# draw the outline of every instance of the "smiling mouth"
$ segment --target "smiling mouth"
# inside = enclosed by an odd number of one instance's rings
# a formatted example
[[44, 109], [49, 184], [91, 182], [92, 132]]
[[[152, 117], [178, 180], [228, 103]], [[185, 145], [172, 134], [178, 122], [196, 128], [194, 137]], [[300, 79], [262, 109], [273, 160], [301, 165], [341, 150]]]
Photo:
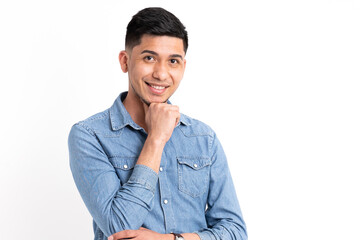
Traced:
[[163, 86], [153, 85], [149, 83], [145, 82], [146, 84], [152, 88], [153, 88], [157, 90], [162, 90], [166, 88], [168, 88], [168, 86]]

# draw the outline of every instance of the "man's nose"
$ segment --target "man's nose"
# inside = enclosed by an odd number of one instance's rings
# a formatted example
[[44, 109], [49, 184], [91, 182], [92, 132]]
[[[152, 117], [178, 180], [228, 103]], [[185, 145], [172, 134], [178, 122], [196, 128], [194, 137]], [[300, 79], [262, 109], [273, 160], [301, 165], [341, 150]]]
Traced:
[[155, 64], [153, 73], [153, 77], [157, 79], [162, 81], [166, 80], [169, 76], [169, 70], [167, 64], [162, 62], [159, 62]]

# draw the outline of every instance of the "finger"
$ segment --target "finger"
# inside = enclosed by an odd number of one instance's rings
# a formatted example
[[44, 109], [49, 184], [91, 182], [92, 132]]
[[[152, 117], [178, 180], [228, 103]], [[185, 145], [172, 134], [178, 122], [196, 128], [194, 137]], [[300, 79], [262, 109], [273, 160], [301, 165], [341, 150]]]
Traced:
[[118, 232], [109, 237], [108, 240], [112, 240], [125, 239], [131, 239], [135, 237], [136, 235], [136, 231], [138, 230], [124, 230], [119, 232]]
[[180, 120], [181, 116], [181, 115], [178, 111], [175, 124], [175, 128], [177, 126]]
[[171, 110], [179, 112], [179, 107], [175, 105], [171, 105], [171, 109], [170, 107]]
[[124, 240], [135, 239], [131, 237], [132, 238], [120, 238], [122, 239], [118, 238], [114, 238], [111, 236], [107, 238], [109, 239], [107, 240]]

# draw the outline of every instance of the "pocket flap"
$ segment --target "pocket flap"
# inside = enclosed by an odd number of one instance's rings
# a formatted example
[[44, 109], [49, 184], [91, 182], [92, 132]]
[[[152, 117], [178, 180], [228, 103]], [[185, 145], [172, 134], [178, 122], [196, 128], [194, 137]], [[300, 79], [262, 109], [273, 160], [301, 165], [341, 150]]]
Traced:
[[183, 164], [188, 166], [195, 170], [199, 170], [205, 167], [206, 166], [210, 165], [211, 161], [210, 162], [210, 158], [206, 157], [177, 157], [177, 160], [179, 164]]
[[133, 169], [137, 161], [137, 157], [113, 157], [109, 159], [112, 164], [115, 168], [118, 168], [124, 170], [129, 170]]

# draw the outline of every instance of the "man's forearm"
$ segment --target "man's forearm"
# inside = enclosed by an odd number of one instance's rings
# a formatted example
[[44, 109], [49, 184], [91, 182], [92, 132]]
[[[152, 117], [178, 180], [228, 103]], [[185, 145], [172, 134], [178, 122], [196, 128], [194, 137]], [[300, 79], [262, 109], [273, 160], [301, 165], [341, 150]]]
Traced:
[[137, 163], [149, 167], [158, 173], [160, 165], [162, 153], [166, 143], [170, 138], [178, 120], [180, 118], [179, 107], [164, 103], [159, 103], [157, 104], [151, 104], [149, 107], [144, 103], [145, 121], [146, 125], [145, 129], [148, 131], [148, 135], [138, 159]]
[[137, 164], [141, 165], [145, 165], [153, 170], [158, 174], [159, 170], [161, 159], [162, 154], [165, 144], [162, 142], [149, 136], [146, 140], [143, 147], [138, 159]]

